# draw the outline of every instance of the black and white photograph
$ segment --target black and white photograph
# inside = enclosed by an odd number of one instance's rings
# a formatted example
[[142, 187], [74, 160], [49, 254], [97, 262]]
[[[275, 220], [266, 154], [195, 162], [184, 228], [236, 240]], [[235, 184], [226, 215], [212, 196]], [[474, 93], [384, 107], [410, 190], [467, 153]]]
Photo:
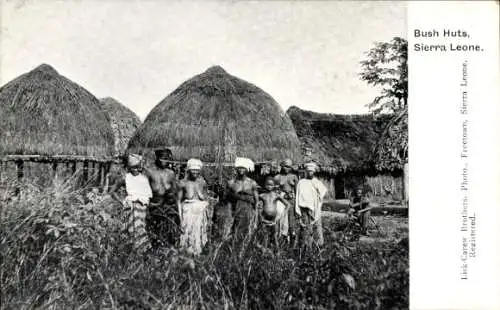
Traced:
[[0, 309], [408, 309], [410, 280], [409, 247], [408, 77], [407, 3], [402, 1], [81, 1], [14, 0], [1, 2], [0, 87]]

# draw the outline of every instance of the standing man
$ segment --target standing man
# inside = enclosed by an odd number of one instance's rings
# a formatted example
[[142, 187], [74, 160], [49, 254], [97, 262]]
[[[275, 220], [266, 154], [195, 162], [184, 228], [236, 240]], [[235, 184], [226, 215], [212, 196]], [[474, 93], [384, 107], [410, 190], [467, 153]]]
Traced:
[[323, 199], [327, 193], [327, 189], [320, 180], [315, 177], [315, 173], [317, 169], [317, 165], [313, 162], [305, 164], [306, 178], [299, 180], [297, 185], [295, 211], [300, 218], [301, 232], [300, 231], [301, 246], [305, 246], [306, 249], [310, 249], [314, 240], [321, 247], [323, 244], [323, 234], [321, 220], [321, 208], [323, 203]]
[[174, 171], [168, 168], [168, 164], [172, 161], [172, 152], [168, 149], [155, 150], [155, 166], [149, 169], [144, 170], [149, 179], [152, 191], [152, 197], [149, 208], [146, 221], [146, 226], [153, 248], [169, 245], [172, 246], [176, 245], [180, 234], [180, 216], [178, 200], [178, 195], [176, 177]]
[[207, 231], [208, 220], [207, 219], [207, 209], [208, 205], [206, 193], [206, 182], [200, 174], [202, 163], [199, 159], [190, 159], [187, 163], [187, 176], [180, 182], [179, 191], [179, 198], [181, 213], [181, 220], [182, 234], [180, 238], [180, 247], [191, 255], [199, 255], [206, 244], [208, 240]]
[[292, 206], [295, 206], [295, 194], [296, 188], [298, 181], [298, 177], [292, 173], [292, 166], [293, 164], [291, 159], [285, 159], [281, 164], [281, 170], [279, 174], [275, 176], [274, 180], [280, 193], [282, 198], [286, 200], [291, 207], [288, 212], [289, 213], [284, 215], [283, 219], [288, 225], [288, 234], [290, 238], [290, 243], [295, 247], [297, 240], [296, 236], [297, 230], [295, 208]]

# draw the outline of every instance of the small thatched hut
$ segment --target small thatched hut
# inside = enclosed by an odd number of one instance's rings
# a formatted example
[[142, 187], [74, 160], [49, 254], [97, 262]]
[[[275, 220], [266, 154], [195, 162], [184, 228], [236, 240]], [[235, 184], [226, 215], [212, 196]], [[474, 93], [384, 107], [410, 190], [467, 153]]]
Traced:
[[[65, 170], [76, 171], [78, 163], [88, 178], [89, 173], [101, 173], [96, 177], [103, 179], [104, 169], [103, 165], [113, 158], [113, 135], [107, 114], [103, 111], [99, 102], [90, 92], [58, 73], [55, 69], [48, 65], [42, 64], [33, 70], [9, 82], [0, 88], [0, 161], [2, 165], [0, 171], [6, 174], [12, 164], [17, 171], [18, 180], [36, 169], [38, 175], [34, 175], [29, 177], [46, 176], [46, 172], [40, 171], [40, 165], [50, 166], [56, 176], [61, 168]], [[38, 168], [32, 167], [34, 162]]]
[[107, 113], [110, 120], [110, 124], [114, 135], [114, 156], [117, 157], [124, 155], [128, 145], [128, 143], [135, 132], [141, 124], [140, 118], [131, 110], [113, 98], [107, 97], [99, 100], [101, 102], [103, 110]]
[[381, 169], [373, 160], [373, 154], [378, 142], [390, 119], [388, 115], [375, 116], [370, 114], [362, 115], [342, 115], [317, 113], [303, 110], [292, 106], [287, 112], [293, 122], [303, 150], [309, 151], [306, 158], [320, 163], [322, 178], [329, 186], [331, 193], [335, 193], [335, 198], [340, 199], [347, 198], [356, 187], [363, 185], [370, 188], [375, 196], [398, 200], [402, 198], [403, 189], [402, 176], [402, 166], [394, 165], [386, 169]]
[[185, 82], [158, 104], [149, 114], [129, 143], [129, 149], [136, 151], [144, 151], [167, 147], [171, 150], [176, 161], [185, 161], [191, 157], [197, 157], [208, 163], [213, 163], [219, 167], [230, 164], [238, 156], [248, 157], [259, 163], [278, 161], [289, 157], [296, 161], [300, 160], [300, 143], [290, 119], [275, 100], [263, 90], [252, 84], [229, 74], [221, 67], [215, 66]]

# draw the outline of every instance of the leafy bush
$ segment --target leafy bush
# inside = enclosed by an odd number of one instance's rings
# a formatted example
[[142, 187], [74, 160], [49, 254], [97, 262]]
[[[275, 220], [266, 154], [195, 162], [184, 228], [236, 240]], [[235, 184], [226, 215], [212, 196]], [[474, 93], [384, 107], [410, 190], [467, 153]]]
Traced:
[[0, 236], [2, 309], [46, 308], [51, 309], [94, 309], [98, 308], [143, 309], [166, 307], [191, 309], [408, 309], [408, 253], [407, 244], [390, 243], [370, 244], [349, 241], [342, 232], [334, 232], [326, 226], [325, 237], [327, 244], [323, 249], [301, 254], [284, 248], [276, 254], [253, 243], [241, 251], [229, 241], [215, 241], [207, 247], [206, 253], [195, 259], [184, 256], [172, 248], [141, 256], [134, 253], [129, 239], [123, 231], [121, 205], [107, 196], [91, 190], [66, 192], [47, 191], [9, 202], [3, 207]]

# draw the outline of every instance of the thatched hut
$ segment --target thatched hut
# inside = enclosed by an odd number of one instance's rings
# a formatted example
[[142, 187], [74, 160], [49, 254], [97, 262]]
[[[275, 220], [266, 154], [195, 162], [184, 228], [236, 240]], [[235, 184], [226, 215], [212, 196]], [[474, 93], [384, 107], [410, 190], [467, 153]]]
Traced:
[[[80, 165], [87, 180], [88, 174], [99, 172], [98, 178], [103, 179], [104, 165], [112, 159], [113, 151], [113, 135], [107, 114], [103, 111], [99, 102], [93, 95], [82, 87], [61, 75], [49, 65], [43, 64], [33, 70], [18, 77], [0, 88], [0, 157], [2, 165], [0, 170], [6, 174], [13, 163], [17, 169], [17, 176], [19, 180], [42, 165], [51, 167], [53, 174], [58, 174], [58, 170], [64, 168], [73, 172], [77, 170], [77, 165]], [[46, 176], [43, 170], [31, 177]]]
[[128, 149], [144, 152], [166, 147], [170, 149], [176, 161], [185, 161], [191, 157], [196, 157], [220, 167], [231, 164], [235, 157], [242, 156], [251, 158], [258, 163], [268, 163], [286, 158], [291, 158], [296, 161], [300, 160], [300, 143], [290, 119], [275, 100], [263, 90], [252, 84], [229, 74], [219, 66], [214, 66], [186, 81], [158, 104], [149, 114], [130, 141]]
[[114, 135], [114, 156], [119, 157], [124, 155], [128, 145], [128, 143], [135, 132], [141, 124], [140, 118], [131, 110], [113, 98], [109, 97], [98, 99], [101, 102], [103, 110], [107, 113], [110, 120], [110, 124]]
[[303, 110], [292, 106], [287, 112], [293, 122], [303, 150], [306, 150], [308, 159], [313, 160], [320, 163], [321, 171], [320, 175], [337, 199], [347, 198], [356, 187], [363, 186], [370, 188], [374, 196], [400, 200], [403, 192], [402, 173], [402, 165], [393, 165], [382, 168], [373, 161], [373, 153], [390, 119], [388, 115], [375, 116], [370, 114], [360, 115], [342, 115], [317, 113]]

